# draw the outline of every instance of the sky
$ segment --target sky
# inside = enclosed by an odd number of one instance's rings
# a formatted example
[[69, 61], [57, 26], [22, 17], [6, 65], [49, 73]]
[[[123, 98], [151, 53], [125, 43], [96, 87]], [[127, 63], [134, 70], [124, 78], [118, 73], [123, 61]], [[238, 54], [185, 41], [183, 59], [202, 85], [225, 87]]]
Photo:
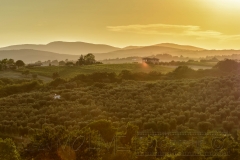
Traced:
[[209, 49], [240, 49], [240, 0], [0, 0], [0, 47], [18, 44], [46, 44], [53, 41], [79, 41], [100, 44], [106, 44], [118, 47], [123, 47], [131, 45], [142, 46], [163, 43], [174, 43], [188, 45], [192, 45]]

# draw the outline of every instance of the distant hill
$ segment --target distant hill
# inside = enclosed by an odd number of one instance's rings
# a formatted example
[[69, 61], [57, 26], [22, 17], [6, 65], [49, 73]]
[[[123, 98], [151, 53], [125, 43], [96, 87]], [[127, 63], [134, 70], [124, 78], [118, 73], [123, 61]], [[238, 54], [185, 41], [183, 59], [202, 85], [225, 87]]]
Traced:
[[19, 50], [6, 50], [0, 51], [0, 59], [9, 58], [7, 59], [11, 58], [15, 60], [19, 60], [19, 59], [24, 61], [25, 63], [29, 63], [38, 61], [38, 60], [42, 61], [51, 60], [63, 60], [67, 59], [72, 60], [76, 60], [80, 57], [76, 55], [73, 55], [61, 54], [50, 52], [42, 51], [27, 49], [23, 49]]
[[240, 50], [205, 50], [205, 49], [193, 46], [175, 44], [171, 43], [163, 43], [154, 45], [146, 46], [130, 46], [122, 48], [113, 47], [108, 45], [100, 44], [94, 44], [82, 42], [54, 42], [44, 45], [37, 45], [31, 44], [21, 45], [17, 45], [0, 48], [0, 59], [5, 58], [21, 59], [27, 62], [30, 62], [40, 60], [44, 61], [49, 60], [62, 60], [66, 59], [73, 60], [77, 60], [81, 54], [93, 53], [96, 57], [96, 60], [113, 59], [117, 58], [136, 57], [144, 57], [162, 54], [168, 54], [174, 56], [189, 58], [200, 58], [208, 56], [216, 56], [240, 54]]
[[[58, 53], [63, 54], [78, 55], [90, 53], [96, 53], [94, 54], [103, 53], [107, 53], [114, 52], [119, 53], [122, 51], [128, 50], [129, 52], [133, 52], [129, 50], [136, 49], [140, 49], [144, 52], [146, 52], [147, 53], [143, 55], [149, 55], [149, 52], [155, 52], [162, 53], [170, 50], [176, 49], [180, 50], [197, 51], [204, 50], [204, 49], [192, 46], [174, 44], [170, 43], [163, 43], [155, 45], [145, 46], [128, 46], [123, 48], [119, 48], [108, 45], [100, 44], [96, 44], [81, 42], [64, 42], [58, 41], [56, 42], [52, 42], [48, 44], [44, 45], [28, 44], [16, 45], [0, 48], [0, 50], [15, 50], [28, 49], [44, 51]], [[116, 58], [116, 56], [112, 57], [110, 58]], [[104, 58], [108, 58], [105, 55]], [[163, 48], [158, 48], [161, 47]], [[136, 55], [139, 56], [141, 55]]]
[[0, 48], [0, 50], [13, 50], [28, 49], [45, 51], [63, 54], [78, 55], [92, 53], [102, 53], [114, 51], [121, 49], [119, 48], [107, 45], [101, 44], [94, 44], [82, 42], [63, 42], [59, 41], [57, 42], [52, 42], [48, 44], [44, 45], [26, 44], [20, 45], [16, 45]]
[[128, 46], [123, 48], [122, 49], [122, 50], [133, 49], [135, 49], [144, 47], [146, 46]]
[[99, 54], [95, 54], [96, 58], [99, 59], [117, 58], [131, 57], [138, 56], [142, 57], [146, 56], [150, 56], [152, 55], [168, 53], [169, 54], [181, 51], [178, 49], [166, 47], [154, 46], [148, 46], [146, 47], [137, 48], [131, 49], [127, 49], [121, 50], [105, 53]]
[[[105, 53], [99, 54], [95, 54], [96, 58], [101, 60], [105, 59], [114, 58], [121, 58], [138, 56], [142, 57], [155, 55], [160, 54], [169, 54], [175, 56], [182, 56], [180, 55], [187, 57], [195, 57], [193, 58], [201, 57], [201, 55], [199, 56], [198, 52], [203, 51], [209, 51], [202, 48], [197, 47], [188, 45], [182, 45], [170, 43], [160, 43], [162, 44], [158, 44], [149, 46], [129, 46], [116, 51]], [[203, 55], [206, 56], [206, 54]]]
[[140, 57], [144, 57], [156, 55], [161, 54], [169, 54], [173, 56], [187, 57], [192, 58], [201, 58], [209, 56], [214, 56], [240, 54], [240, 50], [195, 50], [180, 49], [168, 47], [166, 47], [154, 45], [155, 46], [141, 47], [142, 48], [128, 49], [121, 50], [105, 53], [99, 54], [95, 54], [95, 55], [98, 60], [109, 59], [120, 58], [133, 57], [137, 56]]
[[193, 46], [185, 45], [181, 45], [170, 43], [160, 43], [162, 44], [158, 44], [154, 46], [168, 47], [178, 49], [185, 50], [198, 51], [207, 50], [205, 49]]

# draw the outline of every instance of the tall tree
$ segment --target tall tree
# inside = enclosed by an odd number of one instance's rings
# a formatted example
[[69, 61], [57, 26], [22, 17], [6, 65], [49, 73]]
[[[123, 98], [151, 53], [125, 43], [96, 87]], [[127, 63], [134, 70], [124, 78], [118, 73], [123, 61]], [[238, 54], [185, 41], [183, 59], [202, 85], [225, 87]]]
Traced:
[[88, 65], [89, 64], [93, 64], [97, 61], [95, 61], [95, 56], [91, 53], [90, 53], [84, 56], [85, 63]]
[[14, 64], [14, 60], [13, 59], [9, 59], [7, 62], [8, 65], [13, 65]]
[[15, 63], [18, 68], [24, 66], [26, 64], [21, 60], [17, 60]]
[[2, 70], [4, 70], [8, 67], [6, 67], [8, 60], [9, 59], [3, 59], [1, 62]]
[[59, 64], [60, 66], [64, 66], [66, 63], [64, 61], [60, 61]]
[[84, 56], [82, 54], [78, 60], [78, 65], [84, 65], [85, 59], [84, 61]]
[[6, 65], [8, 61], [8, 59], [4, 59], [0, 62], [2, 62], [2, 64]]

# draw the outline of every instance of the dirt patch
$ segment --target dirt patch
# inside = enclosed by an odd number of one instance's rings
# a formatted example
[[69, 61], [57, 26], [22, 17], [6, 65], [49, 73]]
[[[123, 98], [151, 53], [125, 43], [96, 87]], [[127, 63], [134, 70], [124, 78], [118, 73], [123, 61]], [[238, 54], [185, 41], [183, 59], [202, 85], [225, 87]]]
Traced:
[[[27, 77], [23, 75], [19, 72], [11, 71], [0, 71], [0, 78], [4, 78], [17, 79], [32, 79], [31, 73], [28, 77]], [[51, 81], [52, 79], [50, 78], [38, 75], [38, 79], [42, 80], [46, 83]]]

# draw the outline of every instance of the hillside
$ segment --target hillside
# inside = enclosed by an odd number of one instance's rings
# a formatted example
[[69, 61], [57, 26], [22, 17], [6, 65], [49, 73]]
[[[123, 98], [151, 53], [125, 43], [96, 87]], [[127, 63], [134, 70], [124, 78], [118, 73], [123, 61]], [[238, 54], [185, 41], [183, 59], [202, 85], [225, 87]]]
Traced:
[[29, 44], [17, 45], [10, 46], [2, 48], [0, 48], [0, 50], [13, 50], [28, 49], [45, 51], [58, 53], [63, 54], [77, 55], [91, 53], [102, 53], [114, 51], [115, 51], [121, 48], [118, 48], [107, 45], [101, 44], [96, 44], [81, 42], [63, 42], [57, 41], [59, 42], [52, 42], [48, 44], [44, 45]]
[[133, 49], [141, 48], [145, 46], [128, 46], [123, 48], [122, 49], [122, 50]]
[[205, 49], [193, 46], [187, 45], [182, 45], [170, 43], [163, 43], [155, 45], [156, 46], [168, 47], [173, 48], [184, 50], [201, 51], [199, 50], [205, 50]]
[[106, 53], [98, 54], [96, 54], [96, 58], [99, 59], [117, 58], [121, 58], [128, 57], [138, 56], [142, 57], [154, 55], [159, 54], [170, 53], [168, 54], [179, 52], [180, 50], [178, 49], [166, 47], [154, 46], [146, 46], [148, 47], [144, 47], [131, 49], [120, 50]]
[[99, 54], [95, 54], [97, 59], [101, 59], [100, 60], [112, 58], [112, 59], [117, 58], [133, 57], [137, 56], [142, 57], [155, 55], [162, 54], [168, 54], [174, 56], [180, 56], [192, 58], [200, 58], [210, 56], [214, 56], [240, 54], [240, 50], [186, 50], [168, 47], [160, 46], [147, 46], [149, 47], [145, 47], [130, 49], [121, 50], [105, 53]]
[[54, 60], [66, 60], [64, 59], [74, 60], [78, 59], [79, 56], [75, 55], [60, 54], [51, 52], [43, 51], [28, 49], [23, 49], [19, 50], [4, 50], [0, 51], [0, 59], [8, 58], [9, 59], [11, 58], [17, 60], [21, 59], [22, 60], [26, 63], [37, 62], [35, 61], [41, 60], [39, 61]]

